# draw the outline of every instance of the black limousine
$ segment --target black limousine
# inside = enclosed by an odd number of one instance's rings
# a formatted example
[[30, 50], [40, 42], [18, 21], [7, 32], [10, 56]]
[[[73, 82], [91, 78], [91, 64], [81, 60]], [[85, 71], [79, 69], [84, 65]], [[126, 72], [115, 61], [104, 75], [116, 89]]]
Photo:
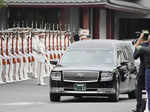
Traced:
[[50, 100], [53, 101], [60, 101], [61, 96], [73, 96], [77, 97], [88, 96], [107, 96], [113, 101], [119, 101], [119, 94], [124, 93], [128, 94], [129, 98], [134, 98], [136, 97], [135, 93], [136, 87], [136, 76], [137, 72], [133, 57], [132, 58], [133, 52], [133, 51], [128, 43], [122, 41], [116, 40], [107, 40], [103, 39], [105, 40], [85, 40], [73, 43], [67, 50], [64, 54], [59, 63], [58, 62], [52, 71], [51, 70], [50, 79]]

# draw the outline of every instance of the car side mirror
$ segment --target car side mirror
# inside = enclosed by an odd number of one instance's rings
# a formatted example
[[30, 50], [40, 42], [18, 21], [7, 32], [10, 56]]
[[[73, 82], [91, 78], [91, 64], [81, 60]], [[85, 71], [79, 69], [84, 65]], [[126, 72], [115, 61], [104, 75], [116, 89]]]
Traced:
[[52, 60], [51, 59], [50, 64], [55, 65], [59, 64], [58, 63], [58, 61], [56, 60]]

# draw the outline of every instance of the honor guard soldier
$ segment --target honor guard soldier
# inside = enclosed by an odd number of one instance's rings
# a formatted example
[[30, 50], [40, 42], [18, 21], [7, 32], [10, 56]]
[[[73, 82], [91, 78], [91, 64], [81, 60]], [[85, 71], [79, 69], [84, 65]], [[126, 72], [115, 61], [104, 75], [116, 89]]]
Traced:
[[34, 38], [36, 38], [34, 40], [35, 44], [36, 45], [32, 46], [34, 52], [35, 50], [36, 55], [35, 58], [37, 61], [37, 65], [38, 71], [37, 69], [38, 81], [38, 85], [45, 85], [44, 80], [44, 72], [43, 74], [44, 68], [44, 64], [46, 60], [45, 52], [44, 49], [45, 47], [43, 43], [44, 41], [44, 33], [40, 33], [40, 34], [35, 36]]

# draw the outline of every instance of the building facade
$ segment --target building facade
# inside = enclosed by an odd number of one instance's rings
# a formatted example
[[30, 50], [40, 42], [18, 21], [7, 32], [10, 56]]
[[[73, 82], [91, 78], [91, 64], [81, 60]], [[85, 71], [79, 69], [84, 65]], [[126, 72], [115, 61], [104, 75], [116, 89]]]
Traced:
[[0, 28], [3, 29], [19, 26], [22, 27], [44, 27], [45, 24], [59, 24], [64, 25], [69, 24], [69, 30], [73, 33], [77, 33], [80, 28], [85, 29], [89, 29], [90, 33], [90, 37], [94, 39], [128, 39], [135, 38], [135, 32], [137, 31], [141, 31], [142, 29], [146, 29], [150, 30], [150, 5], [149, 7], [150, 1], [148, 0], [132, 0], [132, 2], [129, 0], [74, 0], [76, 1], [68, 0], [32, 0], [28, 1], [24, 0], [4, 0], [6, 5], [5, 6], [7, 7], [0, 8]]

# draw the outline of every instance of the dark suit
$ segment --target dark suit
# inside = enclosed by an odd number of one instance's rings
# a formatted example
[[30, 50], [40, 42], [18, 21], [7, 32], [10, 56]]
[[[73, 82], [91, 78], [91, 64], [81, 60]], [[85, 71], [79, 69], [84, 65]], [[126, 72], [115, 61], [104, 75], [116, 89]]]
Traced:
[[[136, 112], [141, 112], [142, 98], [142, 91], [145, 87], [145, 65], [144, 58], [145, 58], [144, 54], [140, 54], [135, 48], [134, 55], [134, 59], [140, 58], [140, 62], [139, 73], [137, 75], [137, 82], [136, 97], [137, 103], [136, 108]], [[142, 44], [141, 45], [141, 46], [145, 46], [145, 47], [149, 45], [148, 43], [144, 43]]]

